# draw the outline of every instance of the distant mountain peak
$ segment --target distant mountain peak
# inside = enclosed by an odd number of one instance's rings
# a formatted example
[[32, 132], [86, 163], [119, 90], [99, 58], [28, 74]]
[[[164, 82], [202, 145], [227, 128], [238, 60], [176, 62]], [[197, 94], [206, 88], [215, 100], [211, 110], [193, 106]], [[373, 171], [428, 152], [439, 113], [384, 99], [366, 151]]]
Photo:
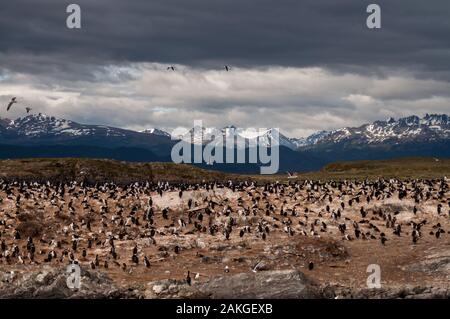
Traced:
[[162, 136], [171, 137], [171, 135], [167, 132], [164, 130], [156, 128], [150, 128], [140, 131], [140, 133], [151, 134]]
[[[52, 120], [56, 120], [58, 119], [54, 116], [51, 116], [44, 113], [34, 113], [32, 114], [26, 115], [22, 117], [17, 118], [15, 121], [34, 120], [45, 121]], [[59, 119], [61, 120], [68, 121], [64, 119], [63, 119]]]
[[[237, 147], [246, 147], [249, 145], [256, 145], [256, 144], [265, 146], [272, 145], [273, 142], [274, 128], [258, 129], [253, 129], [239, 128], [233, 125], [229, 125], [221, 129], [215, 128], [194, 127], [181, 136], [181, 139], [187, 142], [195, 144], [206, 144], [211, 142], [215, 139], [235, 135], [241, 139], [237, 139]], [[280, 133], [279, 134], [279, 145], [287, 147], [293, 150], [297, 149], [297, 145], [289, 138]]]

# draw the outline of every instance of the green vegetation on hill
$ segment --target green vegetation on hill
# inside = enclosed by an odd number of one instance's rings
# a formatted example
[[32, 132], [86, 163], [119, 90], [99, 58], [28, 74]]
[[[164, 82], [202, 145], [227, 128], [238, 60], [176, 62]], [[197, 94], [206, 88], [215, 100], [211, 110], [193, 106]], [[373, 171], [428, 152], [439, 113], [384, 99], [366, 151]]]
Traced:
[[195, 182], [221, 180], [239, 177], [234, 175], [204, 170], [188, 165], [182, 165], [171, 163], [131, 163], [112, 160], [88, 159], [76, 159], [72, 158], [56, 159], [38, 159], [0, 160], [0, 178], [7, 180], [22, 180], [31, 181], [35, 180], [42, 181], [50, 180], [55, 181], [70, 181], [74, 180], [92, 183], [99, 182], [112, 182], [124, 184], [134, 182], [151, 181], [155, 182], [159, 181], [178, 182], [184, 181]]
[[333, 163], [326, 165], [321, 171], [303, 174], [298, 177], [302, 178], [325, 179], [363, 179], [367, 178], [371, 179], [382, 178], [399, 178], [403, 179], [414, 178], [441, 178], [445, 176], [450, 177], [450, 159], [434, 158], [398, 158], [387, 160], [368, 160], [362, 161], [340, 162]]
[[[183, 165], [171, 163], [131, 163], [112, 160], [63, 158], [65, 159], [34, 159], [0, 160], [0, 179], [8, 180], [43, 181], [51, 180], [56, 182], [73, 180], [92, 183], [101, 182], [113, 182], [122, 184], [145, 181], [192, 182], [237, 180], [252, 179], [260, 182], [277, 180], [281, 182], [287, 182], [287, 176], [283, 174], [270, 176], [254, 175], [239, 175], [205, 170], [189, 165]], [[399, 158], [401, 159], [365, 161], [341, 162], [326, 165], [322, 170], [298, 175], [298, 179], [333, 180], [353, 179], [400, 178], [441, 178], [445, 176], [450, 177], [450, 159], [422, 158]]]

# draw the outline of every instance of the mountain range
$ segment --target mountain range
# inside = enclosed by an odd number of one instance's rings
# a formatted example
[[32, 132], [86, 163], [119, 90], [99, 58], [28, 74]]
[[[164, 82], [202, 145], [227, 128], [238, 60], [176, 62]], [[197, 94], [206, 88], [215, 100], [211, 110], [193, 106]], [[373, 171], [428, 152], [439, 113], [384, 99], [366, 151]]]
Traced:
[[[315, 170], [331, 162], [343, 160], [370, 159], [382, 159], [405, 156], [421, 156], [450, 157], [450, 116], [443, 114], [428, 114], [423, 117], [413, 116], [370, 123], [355, 127], [346, 127], [330, 131], [319, 131], [305, 138], [292, 138], [279, 133], [280, 157], [280, 170], [304, 171]], [[163, 129], [151, 128], [140, 132], [103, 125], [87, 125], [42, 114], [33, 114], [13, 120], [0, 119], [0, 158], [43, 157], [71, 157], [110, 158], [131, 161], [170, 161], [170, 151], [177, 140], [172, 140], [170, 134]], [[195, 128], [180, 134], [177, 138], [195, 144], [204, 144], [211, 141], [214, 136], [227, 135], [232, 129], [242, 138], [241, 143], [236, 146], [248, 148], [257, 138], [260, 144], [267, 145], [275, 130], [270, 128], [257, 132], [231, 126], [220, 129]], [[250, 164], [215, 164], [207, 168], [243, 173], [254, 173], [258, 171], [258, 165]]]
[[401, 118], [397, 120], [391, 118], [386, 121], [376, 121], [370, 124], [365, 124], [359, 127], [353, 128], [347, 127], [328, 132], [324, 131], [314, 134], [306, 139], [306, 145], [313, 145], [317, 144], [324, 145], [346, 143], [352, 143], [361, 145], [390, 144], [399, 144], [407, 142], [430, 142], [442, 140], [446, 140], [450, 138], [450, 119], [448, 115], [442, 114], [427, 114], [422, 118], [416, 116], [412, 116]]
[[[422, 118], [415, 116], [410, 116], [396, 120], [392, 118], [385, 121], [377, 121], [357, 127], [346, 127], [331, 131], [318, 131], [305, 138], [291, 138], [279, 133], [279, 145], [287, 147], [293, 150], [299, 150], [306, 148], [317, 147], [327, 145], [339, 145], [351, 143], [360, 145], [395, 144], [399, 144], [411, 141], [436, 141], [450, 138], [450, 117], [444, 114], [427, 114]], [[246, 140], [252, 140], [258, 137], [261, 144], [267, 145], [270, 138], [272, 137], [273, 129], [265, 129], [257, 133], [248, 129], [242, 129], [230, 126], [222, 129], [210, 128], [197, 128], [197, 130], [192, 129], [184, 134], [181, 138], [185, 140], [196, 144], [201, 143], [208, 143], [214, 136], [226, 134], [226, 130], [231, 128], [236, 130], [236, 134]], [[166, 133], [168, 137], [171, 134]]]

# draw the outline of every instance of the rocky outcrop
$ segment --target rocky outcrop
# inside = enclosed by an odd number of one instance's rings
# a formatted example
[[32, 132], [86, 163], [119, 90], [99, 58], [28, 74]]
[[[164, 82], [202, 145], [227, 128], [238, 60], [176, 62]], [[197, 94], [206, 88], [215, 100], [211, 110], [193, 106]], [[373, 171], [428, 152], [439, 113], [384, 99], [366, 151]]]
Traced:
[[423, 272], [428, 274], [439, 273], [446, 275], [448, 281], [450, 278], [450, 251], [443, 251], [445, 252], [440, 252], [427, 256], [421, 261], [408, 266], [406, 269], [412, 271]]
[[218, 299], [222, 298], [233, 299], [262, 299], [267, 298], [282, 299], [295, 299], [316, 298], [320, 297], [317, 286], [302, 273], [296, 270], [284, 270], [282, 271], [267, 271], [255, 273], [243, 273], [235, 275], [227, 275], [216, 277], [205, 283], [195, 283], [190, 286], [184, 281], [167, 280], [149, 283], [148, 288], [145, 293], [145, 298], [211, 298]]
[[386, 287], [378, 289], [358, 288], [354, 288], [338, 286], [325, 286], [321, 288], [321, 293], [324, 298], [345, 299], [446, 299], [450, 298], [450, 287], [413, 286], [391, 287]]
[[59, 298], [109, 298], [122, 297], [124, 292], [117, 288], [109, 278], [105, 274], [95, 271], [88, 271], [81, 268], [81, 284], [79, 289], [72, 289], [68, 287], [67, 282], [68, 275], [64, 268], [55, 268], [44, 266], [40, 270], [31, 272], [7, 272], [0, 276], [0, 298]]
[[244, 273], [233, 275], [226, 274], [213, 278], [206, 282], [194, 282], [189, 286], [185, 280], [163, 280], [150, 282], [146, 285], [142, 285], [134, 287], [119, 287], [105, 274], [97, 271], [81, 269], [81, 285], [79, 289], [70, 289], [67, 284], [67, 274], [63, 268], [53, 268], [45, 266], [36, 271], [7, 272], [0, 275], [0, 298], [54, 298], [58, 299], [71, 298], [88, 298], [92, 299], [107, 298], [114, 298], [191, 299], [205, 298], [220, 299], [307, 299], [316, 298], [339, 299], [417, 299], [450, 298], [450, 287], [445, 284], [439, 287], [425, 286], [388, 286], [378, 289], [356, 288], [333, 284], [319, 285], [307, 278], [303, 273], [296, 270], [263, 271], [255, 273]]

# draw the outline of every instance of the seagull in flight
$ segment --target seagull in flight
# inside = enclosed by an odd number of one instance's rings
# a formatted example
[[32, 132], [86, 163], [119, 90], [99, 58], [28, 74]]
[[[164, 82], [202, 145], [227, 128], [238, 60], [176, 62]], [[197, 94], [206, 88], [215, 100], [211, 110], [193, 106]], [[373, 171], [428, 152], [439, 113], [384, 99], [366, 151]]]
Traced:
[[291, 179], [299, 177], [294, 173], [290, 173], [288, 170], [287, 175], [288, 173], [288, 179]]
[[227, 65], [225, 65], [224, 68], [227, 72], [231, 70], [231, 67]]
[[174, 66], [170, 66], [166, 68], [168, 69], [166, 70], [170, 70], [175, 71], [175, 67]]
[[24, 108], [26, 109], [27, 114], [33, 109], [29, 107]]
[[9, 102], [7, 107], [7, 111], [9, 111], [13, 104], [16, 103], [17, 103], [16, 97], [13, 97], [10, 102]]

